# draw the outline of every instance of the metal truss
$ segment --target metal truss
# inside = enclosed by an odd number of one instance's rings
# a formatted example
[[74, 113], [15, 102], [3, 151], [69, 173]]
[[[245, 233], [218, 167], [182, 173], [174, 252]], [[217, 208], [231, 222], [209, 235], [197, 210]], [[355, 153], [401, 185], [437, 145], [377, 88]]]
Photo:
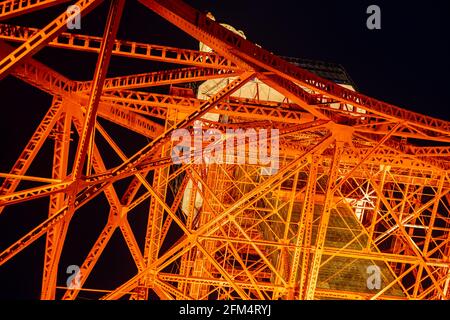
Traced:
[[[238, 70], [237, 66], [228, 60], [214, 53], [210, 53], [193, 50], [177, 48], [131, 41], [124, 41], [115, 39], [112, 55], [114, 55], [131, 58], [185, 65], [209, 68], [214, 68], [226, 70]], [[68, 33], [61, 33], [47, 44], [51, 47], [98, 53], [102, 38], [98, 37]], [[31, 36], [41, 30], [34, 28], [30, 28], [5, 24], [1, 24], [0, 27], [2, 31], [1, 39], [22, 43], [29, 40]]]
[[8, 19], [17, 16], [21, 15], [56, 5], [69, 1], [67, 0], [5, 0], [0, 3], [0, 20]]
[[[66, 13], [62, 14], [42, 29], [0, 23], [0, 79], [9, 74], [53, 96], [52, 104], [9, 172], [0, 173], [0, 213], [10, 215], [25, 202], [48, 202], [48, 216], [30, 231], [25, 229], [19, 240], [0, 246], [0, 268], [38, 239], [45, 236], [45, 244], [42, 284], [38, 290], [42, 299], [76, 299], [82, 291], [102, 299], [148, 299], [155, 296], [168, 299], [448, 299], [450, 279], [450, 123], [393, 106], [347, 89], [294, 65], [235, 34], [179, 0], [139, 0], [147, 7], [197, 40], [214, 49], [211, 53], [115, 39], [125, 1], [109, 1], [110, 8], [103, 37], [65, 33]], [[193, 160], [198, 150], [187, 152], [191, 160], [175, 165], [171, 157], [173, 149], [171, 134], [180, 128], [192, 133], [195, 121], [200, 121], [204, 130], [249, 129], [279, 129], [279, 169], [271, 175], [261, 175], [264, 165], [228, 162], [209, 164]], [[108, 218], [80, 266], [80, 287], [66, 287], [63, 275], [59, 274], [61, 257], [74, 216], [90, 201], [101, 197], [106, 198]], [[120, 233], [136, 271], [128, 280], [115, 288], [91, 288], [86, 285], [96, 282], [94, 269], [116, 231]], [[92, 81], [72, 81], [31, 57], [43, 47], [88, 52], [99, 55]], [[175, 65], [160, 71], [106, 78], [109, 62], [112, 55]], [[205, 100], [172, 92], [164, 94], [153, 92], [151, 88], [179, 85], [214, 79], [226, 79], [226, 85]], [[66, 2], [43, 1], [3, 1], [0, 5], [0, 21]], [[241, 97], [236, 93], [256, 78], [285, 97], [283, 102]], [[26, 173], [48, 140], [54, 145], [50, 177], [36, 177]], [[133, 153], [124, 148], [113, 128], [116, 124], [146, 141]], [[381, 272], [382, 286], [376, 290], [367, 287], [367, 269], [376, 265]], [[132, 215], [145, 215], [146, 231], [142, 240], [128, 219]], [[76, 1], [84, 15], [94, 9], [101, 1]], [[120, 162], [111, 166], [110, 157]]]

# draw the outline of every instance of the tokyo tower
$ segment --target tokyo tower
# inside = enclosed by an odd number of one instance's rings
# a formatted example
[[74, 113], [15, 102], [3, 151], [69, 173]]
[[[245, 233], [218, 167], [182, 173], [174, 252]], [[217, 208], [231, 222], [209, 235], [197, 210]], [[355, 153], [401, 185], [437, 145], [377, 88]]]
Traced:
[[[0, 216], [14, 216], [17, 209], [43, 218], [25, 228], [13, 225], [15, 241], [0, 241], [0, 272], [38, 242], [46, 242], [35, 254], [42, 258], [42, 263], [31, 268], [40, 270], [40, 299], [76, 299], [85, 294], [97, 299], [230, 300], [401, 299], [450, 299], [450, 122], [400, 108], [360, 93], [342, 66], [330, 63], [279, 56], [246, 39], [246, 34], [178, 0], [138, 0], [143, 9], [151, 11], [200, 45], [197, 50], [119, 39], [117, 35], [126, 0], [77, 0], [8, 0], [0, 2], [0, 85], [13, 77], [51, 96], [51, 104], [9, 171], [0, 173]], [[40, 61], [39, 52], [48, 49], [95, 57], [96, 63], [91, 82], [74, 80]], [[77, 33], [77, 17], [95, 14], [96, 7], [103, 3], [108, 10], [101, 37]], [[41, 28], [32, 28], [7, 21], [58, 7], [73, 4]], [[136, 60], [154, 66], [154, 71], [109, 77], [108, 70], [112, 59], [120, 59], [123, 71]], [[120, 264], [130, 265], [131, 274], [112, 273], [102, 256], [113, 253], [119, 246], [126, 249]], [[86, 241], [83, 229], [97, 230], [93, 241]], [[68, 270], [67, 249], [78, 257]], [[97, 229], [89, 228], [96, 216], [104, 217]], [[108, 273], [111, 281], [98, 279]], [[32, 105], [22, 112], [32, 112]]]

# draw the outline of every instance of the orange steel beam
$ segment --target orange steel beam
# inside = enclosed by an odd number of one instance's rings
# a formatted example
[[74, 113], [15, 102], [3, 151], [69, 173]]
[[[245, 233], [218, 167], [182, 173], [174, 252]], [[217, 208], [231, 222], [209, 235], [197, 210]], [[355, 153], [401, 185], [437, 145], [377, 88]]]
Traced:
[[450, 154], [450, 147], [447, 146], [443, 147], [426, 147], [408, 146], [407, 149], [410, 153], [415, 155], [416, 156], [438, 157], [448, 157]]
[[[102, 101], [121, 105], [127, 108], [131, 107], [134, 111], [148, 115], [164, 119], [166, 110], [165, 108], [177, 108], [185, 112], [192, 111], [192, 107], [197, 107], [202, 101], [191, 98], [176, 97], [143, 92], [125, 91], [112, 91], [115, 96], [119, 95], [119, 98], [113, 98], [109, 96], [102, 95]], [[278, 103], [267, 104], [273, 108], [267, 108], [263, 106], [261, 101], [257, 101], [254, 105], [250, 105], [248, 100], [245, 101], [236, 99], [234, 104], [229, 102], [211, 111], [215, 113], [227, 115], [234, 115], [252, 119], [259, 117], [276, 121], [293, 122], [301, 121], [301, 116], [305, 119], [310, 119], [311, 115], [297, 110], [291, 105], [280, 108]], [[14, 70], [13, 74], [25, 81], [52, 94], [65, 95], [73, 90], [77, 83], [70, 80], [58, 74], [41, 64], [33, 60], [29, 60]], [[131, 129], [135, 124], [136, 128], [135, 131], [151, 137], [154, 133], [152, 131], [157, 132], [158, 125], [149, 121], [124, 111], [118, 109], [112, 105], [108, 107], [102, 103], [99, 114], [110, 120]], [[397, 130], [394, 135], [399, 136], [417, 138], [424, 138], [423, 136], [415, 134], [408, 134]], [[86, 98], [79, 98], [74, 94], [70, 95], [72, 100], [85, 102]], [[379, 134], [384, 133], [370, 129], [365, 131]], [[390, 131], [386, 131], [384, 134], [390, 133]], [[424, 151], [418, 153], [422, 155]], [[106, 111], [109, 108], [109, 112]]]
[[306, 293], [305, 298], [309, 300], [313, 300], [317, 283], [320, 264], [325, 244], [325, 240], [332, 206], [332, 201], [337, 178], [338, 176], [338, 170], [340, 158], [344, 145], [343, 141], [335, 140], [334, 155], [330, 165], [326, 190], [324, 203], [321, 215], [315, 243], [315, 247], [316, 249], [311, 262], [310, 272], [308, 276], [308, 281], [306, 287]]
[[320, 119], [327, 119], [329, 118], [313, 106], [319, 102], [314, 100], [314, 97], [299, 86], [290, 81], [276, 75], [266, 75], [258, 74], [259, 78], [264, 82], [285, 96], [316, 117]]
[[[115, 40], [112, 54], [117, 56], [154, 61], [165, 62], [175, 64], [218, 69], [227, 70], [238, 70], [238, 67], [227, 59], [216, 54], [194, 50], [177, 48], [152, 44], [120, 40]], [[62, 33], [48, 44], [50, 47], [98, 53], [102, 38], [86, 35], [82, 35], [70, 33]], [[22, 43], [26, 41], [36, 32], [41, 29], [23, 27], [5, 24], [0, 24], [0, 39], [8, 40]]]
[[[69, 207], [65, 206], [59, 210], [25, 235], [10, 246], [6, 249], [0, 253], [0, 266], [7, 262], [47, 232], [68, 215]], [[89, 201], [98, 195], [103, 192], [103, 189], [97, 188], [91, 188], [89, 194], [83, 193], [79, 194], [74, 202], [75, 206], [74, 211], [80, 208]]]
[[[121, 99], [112, 99], [107, 96], [101, 99], [105, 102], [124, 102], [129, 101], [128, 106], [133, 107], [133, 111], [160, 118], [165, 118], [166, 109], [150, 108], [148, 107], [161, 106], [173, 108], [178, 108], [185, 112], [191, 112], [200, 105], [203, 101], [197, 99], [177, 97], [147, 93], [139, 93], [130, 91], [126, 100]], [[14, 70], [13, 74], [27, 82], [52, 94], [63, 95], [73, 91], [78, 84], [66, 78], [40, 63], [34, 60], [31, 59]], [[261, 116], [262, 119], [276, 120], [280, 121], [296, 123], [311, 118], [308, 114], [286, 108], [279, 108], [279, 103], [267, 104], [273, 108], [265, 108], [261, 104], [264, 102], [254, 102], [254, 105], [247, 105], [250, 101], [237, 100], [233, 105], [231, 102], [221, 104], [219, 109], [213, 109], [212, 112], [230, 115], [234, 114], [245, 117]], [[108, 106], [101, 102], [99, 111], [99, 115], [107, 119], [147, 136], [152, 137], [160, 131], [160, 126], [135, 114], [131, 113], [124, 108], [119, 109], [113, 105]], [[72, 94], [70, 100], [85, 102], [86, 98], [79, 98]], [[132, 98], [140, 100], [138, 101], [132, 100]], [[303, 117], [304, 120], [299, 120]]]
[[[359, 259], [378, 261], [395, 262], [407, 264], [419, 264], [420, 259], [414, 256], [404, 255], [392, 253], [393, 254], [387, 254], [380, 251], [374, 251], [350, 249], [346, 248], [325, 247], [323, 251], [323, 255], [339, 257], [345, 257]], [[289, 251], [293, 251], [297, 249], [296, 244], [282, 244], [274, 242], [261, 240], [254, 240], [250, 241], [236, 237], [229, 237], [228, 241], [236, 243], [248, 243], [252, 242], [260, 246], [271, 246], [276, 247], [278, 246], [287, 248]], [[441, 259], [428, 259], [426, 264], [432, 267], [449, 268], [450, 267], [450, 263], [443, 258]], [[207, 240], [220, 240], [220, 237], [206, 236], [201, 235], [200, 238]], [[316, 250], [313, 246], [312, 251]]]
[[[147, 222], [147, 229], [144, 246], [144, 255], [145, 265], [150, 265], [157, 259], [161, 243], [161, 234], [164, 217], [164, 207], [154, 196], [150, 200], [149, 212]], [[168, 191], [168, 180], [170, 167], [168, 165], [167, 167], [159, 168], [154, 171], [153, 182], [153, 187], [155, 192], [161, 199], [165, 199]], [[176, 109], [175, 111], [169, 111], [165, 122], [166, 126], [164, 130], [168, 130], [176, 123], [177, 117]], [[170, 156], [172, 149], [172, 143], [162, 146], [160, 153], [161, 157]], [[148, 299], [148, 291], [144, 290], [139, 298]], [[152, 279], [146, 279], [146, 281], [154, 284], [155, 280], [153, 275], [155, 270], [152, 270]], [[173, 211], [168, 215], [173, 219], [173, 215], [175, 215]], [[145, 284], [145, 282], [141, 282], [140, 285]]]
[[68, 0], [5, 0], [0, 3], [0, 21], [39, 10], [52, 6], [58, 5], [70, 1]]
[[[46, 246], [44, 260], [44, 267], [42, 279], [41, 300], [54, 300], [56, 291], [58, 263], [62, 251], [65, 238], [63, 235], [67, 224], [64, 219], [48, 231], [46, 237]], [[71, 134], [71, 116], [70, 109], [66, 106], [63, 114], [55, 125], [55, 129], [58, 134], [55, 140], [54, 151], [52, 177], [63, 180], [67, 175], [68, 162]], [[49, 217], [50, 217], [66, 205], [64, 192], [50, 196]]]
[[[129, 108], [135, 112], [140, 113], [154, 117], [164, 119], [168, 108], [174, 108], [184, 113], [190, 113], [204, 103], [204, 100], [153, 93], [120, 90], [105, 93], [101, 100], [125, 108]], [[223, 101], [218, 104], [218, 108], [210, 110], [211, 113], [241, 117], [245, 119], [249, 119], [269, 120], [296, 124], [310, 121], [314, 118], [309, 114], [293, 108], [283, 107], [278, 103], [266, 103], [248, 100], [249, 101], [232, 97], [227, 101]]]
[[[155, 86], [171, 85], [189, 82], [195, 82], [213, 79], [237, 76], [233, 70], [222, 69], [210, 69], [193, 67], [191, 68], [185, 68], [161, 71], [109, 78], [105, 80], [104, 87], [104, 91], [109, 90], [132, 89], [143, 88]], [[84, 92], [89, 91], [92, 82], [78, 82], [76, 86], [76, 92]]]
[[7, 173], [0, 173], [0, 178], [15, 179], [13, 180], [30, 181], [38, 182], [51, 183], [60, 183], [61, 181], [60, 179], [56, 179], [39, 177], [26, 175], [19, 175]]
[[[54, 99], [51, 106], [33, 135], [10, 171], [10, 174], [19, 175], [24, 175], [27, 171], [35, 157], [37, 153], [57, 121], [62, 111], [61, 103], [61, 99]], [[6, 178], [3, 182], [0, 188], [0, 195], [5, 195], [13, 193], [21, 181], [17, 179]], [[0, 212], [4, 209], [0, 206]]]
[[[7, 56], [0, 61], [0, 79], [4, 78], [11, 70], [15, 66], [41, 49], [66, 28], [67, 24], [68, 15], [65, 11], [49, 24], [39, 31], [35, 33], [25, 42]], [[80, 9], [80, 13], [87, 14], [97, 6], [103, 0], [80, 0], [75, 3]]]
[[[114, 216], [110, 210], [109, 218], [105, 226], [97, 238], [94, 244], [80, 268], [81, 275], [80, 280], [80, 285], [82, 288], [85, 282], [99, 258], [109, 241], [117, 227], [112, 217]], [[78, 294], [80, 290], [75, 288], [71, 290], [67, 290], [61, 300], [70, 300], [75, 299]]]
[[[415, 133], [402, 132], [400, 136], [411, 137], [413, 138], [419, 136], [417, 135], [419, 134]], [[449, 139], [442, 136], [441, 137], [437, 137], [438, 140], [447, 139], [446, 142]], [[330, 112], [335, 112], [336, 110], [328, 108], [327, 111]], [[334, 99], [332, 99], [327, 102], [330, 103], [337, 101]], [[291, 85], [290, 87], [295, 89], [298, 91], [299, 89], [294, 86]], [[368, 126], [366, 126], [362, 127], [358, 130], [369, 130], [363, 128]], [[379, 131], [378, 134], [383, 134], [383, 131]], [[421, 137], [422, 138], [426, 137], [426, 135]], [[135, 79], [133, 76], [132, 79]], [[32, 32], [30, 31], [29, 31], [30, 33]], [[209, 59], [206, 60], [209, 61]], [[126, 77], [123, 78], [126, 79]], [[365, 116], [368, 117], [368, 115]], [[372, 129], [371, 129], [372, 131], [374, 130]], [[202, 58], [201, 60], [203, 60]]]
[[[171, 9], [167, 10], [164, 6], [154, 1], [150, 1], [140, 0], [140, 2], [170, 22], [184, 30], [198, 40], [208, 45], [223, 56], [228, 58], [239, 66], [245, 70], [255, 70], [255, 68], [229, 50], [229, 44], [225, 44], [220, 37], [216, 37], [202, 29], [196, 25], [206, 16], [193, 9], [189, 12], [186, 8], [183, 8], [183, 14], [187, 14], [187, 16], [180, 17], [174, 12], [178, 5], [184, 6], [184, 3], [171, 3]], [[326, 118], [322, 113], [309, 105], [311, 101], [311, 96], [302, 89], [288, 81], [278, 81], [275, 79], [270, 79], [277, 84], [276, 89], [284, 94], [289, 98], [292, 99], [315, 116], [321, 118]], [[239, 41], [237, 38], [243, 38], [230, 32], [230, 33], [237, 37], [236, 40]], [[217, 25], [221, 28], [226, 29], [218, 24]]]
[[[86, 109], [85, 120], [82, 132], [76, 154], [76, 158], [73, 167], [72, 175], [74, 179], [78, 179], [81, 175], [85, 159], [88, 154], [89, 145], [93, 145], [94, 128], [100, 99], [110, 60], [115, 37], [118, 30], [121, 17], [124, 5], [124, 0], [112, 0], [105, 29], [103, 42], [100, 48], [99, 57], [94, 74], [94, 78], [90, 92], [88, 104]], [[90, 164], [88, 162], [88, 172], [90, 172], [89, 168]]]
[[164, 132], [164, 127], [157, 123], [140, 114], [136, 113], [129, 109], [119, 108], [111, 104], [104, 103], [100, 102], [98, 110], [98, 116], [105, 119], [122, 126], [130, 130], [150, 138], [154, 138], [158, 136]]
[[16, 192], [10, 193], [0, 196], [0, 207], [11, 205], [30, 200], [37, 199], [68, 190], [71, 187], [72, 183], [70, 180], [65, 182], [45, 185], [40, 187], [37, 187]]
[[64, 207], [43, 222], [13, 244], [6, 249], [0, 253], [0, 266], [4, 264], [29, 245], [44, 234], [51, 228], [57, 224], [64, 216], [67, 208]]
[[[49, 94], [67, 98], [71, 93], [76, 83], [41, 63], [32, 58], [28, 58], [28, 59], [14, 68], [11, 72], [12, 75], [37, 88]], [[3, 41], [0, 41], [0, 58], [6, 57], [14, 48]]]
[[[181, 203], [182, 200], [187, 186], [190, 179], [184, 178], [182, 183], [178, 191], [171, 207], [172, 212], [176, 212]], [[167, 217], [162, 227], [161, 228], [161, 232], [160, 239], [161, 243], [163, 243], [169, 231], [169, 229], [173, 221], [172, 217]]]
[[[150, 190], [151, 193], [153, 193], [153, 196], [157, 198], [159, 202], [160, 203], [162, 204], [161, 200], [154, 190], [151, 189], [153, 188], [147, 185], [146, 187]], [[162, 205], [165, 206], [166, 210], [171, 214], [173, 220], [174, 215], [173, 217], [172, 209], [169, 209], [166, 205]], [[153, 284], [157, 284], [159, 283], [158, 280], [152, 280], [156, 282]], [[217, 263], [216, 265], [219, 269], [221, 268], [217, 266]], [[225, 272], [225, 276], [227, 275]], [[178, 224], [180, 225], [179, 221]], [[241, 293], [243, 294], [242, 291]], [[145, 182], [144, 184], [146, 184]], [[158, 294], [160, 294], [159, 292]], [[161, 298], [163, 298], [162, 296]]]
[[[59, 210], [35, 228], [2, 252], [0, 254], [0, 266], [8, 261], [37, 239], [47, 232], [63, 219], [64, 219], [68, 216], [69, 208], [68, 206], [65, 206]], [[86, 192], [82, 192], [78, 194], [74, 202], [75, 207], [73, 211], [77, 210], [89, 201], [104, 191], [104, 189], [93, 186]], [[105, 185], [108, 186], [109, 184]]]
[[[300, 219], [300, 223], [297, 236], [296, 246], [293, 257], [291, 272], [289, 276], [289, 283], [290, 287], [289, 298], [293, 299], [296, 298], [295, 293], [295, 284], [299, 282], [298, 297], [302, 299], [306, 299], [307, 277], [308, 271], [310, 268], [309, 258], [312, 253], [310, 252], [312, 232], [314, 207], [314, 197], [316, 190], [319, 157], [313, 156], [310, 166], [310, 173], [305, 192], [304, 202]], [[298, 280], [298, 275], [300, 272], [300, 277]], [[299, 256], [303, 253], [302, 257]]]

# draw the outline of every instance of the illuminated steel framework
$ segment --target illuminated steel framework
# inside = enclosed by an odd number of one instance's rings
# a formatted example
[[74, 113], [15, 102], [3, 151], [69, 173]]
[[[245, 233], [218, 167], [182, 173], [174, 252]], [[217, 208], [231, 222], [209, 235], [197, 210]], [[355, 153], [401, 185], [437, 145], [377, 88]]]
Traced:
[[[42, 198], [49, 199], [48, 218], [31, 230], [24, 230], [22, 238], [0, 248], [0, 267], [42, 236], [46, 237], [41, 299], [76, 299], [80, 290], [99, 290], [102, 299], [148, 299], [156, 295], [161, 299], [449, 299], [450, 199], [450, 122], [411, 112], [352, 91], [271, 53], [236, 34], [179, 0], [138, 0], [146, 7], [210, 48], [212, 53], [116, 39], [125, 0], [111, 0], [103, 38], [64, 32], [68, 17], [65, 11], [43, 29], [36, 29], [6, 24], [0, 24], [0, 80], [10, 74], [52, 95], [53, 103], [10, 171], [1, 174], [0, 213], [8, 206]], [[263, 176], [259, 165], [189, 163], [174, 165], [170, 156], [172, 148], [171, 135], [176, 129], [191, 129], [194, 122], [201, 118], [205, 128], [275, 128], [280, 130], [279, 171]], [[109, 203], [109, 218], [81, 266], [80, 288], [57, 288], [59, 262], [72, 217], [89, 201], [103, 194]], [[84, 284], [115, 231], [120, 231], [136, 267], [136, 274], [117, 288], [85, 288]], [[88, 82], [73, 81], [33, 59], [33, 55], [46, 46], [99, 54], [93, 80]], [[178, 65], [175, 69], [111, 78], [106, 77], [111, 55]], [[217, 78], [230, 79], [225, 87], [205, 100], [177, 93], [162, 94], [140, 89], [166, 85], [183, 85]], [[108, 120], [147, 138], [149, 143], [133, 154], [126, 154], [98, 118]], [[0, 20], [4, 20], [69, 1], [36, 1], [8, 0], [0, 3]], [[286, 97], [283, 102], [265, 101], [259, 97], [243, 99], [231, 95], [256, 78]], [[26, 174], [46, 139], [52, 139], [54, 147], [52, 177], [37, 177]], [[143, 206], [147, 208], [148, 222], [145, 240], [137, 239], [127, 216]], [[381, 271], [382, 287], [376, 290], [367, 287], [367, 268], [374, 265]], [[107, 167], [99, 138], [121, 159], [121, 165]], [[84, 16], [100, 4], [102, 0], [81, 0], [74, 3]], [[22, 181], [34, 182], [34, 188], [20, 188]], [[127, 181], [126, 192], [120, 192], [116, 185]], [[206, 120], [205, 114], [216, 114], [219, 121]], [[69, 148], [75, 144], [77, 152], [69, 159]], [[2, 214], [14, 214], [14, 207]]]

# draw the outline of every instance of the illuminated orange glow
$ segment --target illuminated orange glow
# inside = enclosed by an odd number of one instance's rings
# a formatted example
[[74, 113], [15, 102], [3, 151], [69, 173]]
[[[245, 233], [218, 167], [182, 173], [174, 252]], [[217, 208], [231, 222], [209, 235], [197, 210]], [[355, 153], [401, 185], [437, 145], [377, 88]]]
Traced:
[[[371, 98], [322, 78], [266, 51], [180, 1], [168, 0], [138, 0], [149, 9], [211, 48], [212, 53], [115, 39], [125, 1], [112, 0], [104, 38], [63, 32], [66, 21], [61, 16], [41, 30], [0, 23], [0, 39], [15, 42], [19, 47], [15, 49], [2, 42], [0, 46], [0, 80], [10, 74], [52, 95], [53, 103], [9, 173], [1, 173], [0, 212], [7, 206], [46, 197], [50, 199], [48, 218], [0, 253], [0, 267], [40, 237], [46, 236], [46, 245], [41, 299], [54, 299], [57, 289], [65, 290], [63, 299], [76, 299], [84, 285], [115, 230], [120, 230], [138, 271], [136, 275], [111, 292], [98, 287], [104, 299], [148, 299], [150, 291], [164, 299], [449, 299], [450, 199], [450, 122], [415, 113]], [[203, 120], [204, 126], [222, 129], [240, 127], [280, 129], [280, 166], [276, 174], [265, 176], [260, 174], [260, 167], [247, 164], [184, 164], [174, 167], [170, 157], [172, 148], [170, 136], [175, 129], [190, 128], [194, 121], [206, 115], [213, 115], [222, 121]], [[109, 218], [81, 267], [81, 289], [57, 288], [58, 266], [71, 219], [83, 205], [103, 194], [109, 202]], [[71, 80], [33, 59], [32, 55], [46, 46], [99, 54], [93, 81], [85, 82]], [[109, 62], [112, 55], [184, 66], [176, 69], [106, 79]], [[165, 85], [175, 85], [226, 78], [230, 81], [206, 100], [194, 97], [186, 90], [173, 88], [169, 94], [150, 93], [139, 89]], [[102, 118], [148, 138], [149, 143], [133, 155], [126, 154], [96, 118]], [[54, 142], [52, 177], [27, 176], [27, 171], [46, 140], [51, 138], [52, 132], [60, 135]], [[249, 98], [232, 95], [256, 78], [285, 97], [285, 102], [267, 101], [258, 96]], [[149, 209], [144, 251], [140, 248], [127, 216], [145, 201]], [[0, 6], [0, 21], [66, 1], [29, 1], [19, 10]], [[123, 163], [107, 169], [103, 151], [96, 143], [100, 135]], [[375, 290], [368, 285], [369, 266], [379, 266], [382, 286]], [[162, 248], [174, 224], [183, 234], [167, 249]], [[81, 0], [77, 3], [84, 15], [99, 4], [98, 0]], [[133, 177], [123, 195], [119, 195], [113, 182]], [[40, 183], [39, 187], [17, 191], [22, 180]], [[77, 142], [73, 167], [69, 168], [69, 147]], [[410, 140], [426, 142], [427, 147], [415, 145]]]

